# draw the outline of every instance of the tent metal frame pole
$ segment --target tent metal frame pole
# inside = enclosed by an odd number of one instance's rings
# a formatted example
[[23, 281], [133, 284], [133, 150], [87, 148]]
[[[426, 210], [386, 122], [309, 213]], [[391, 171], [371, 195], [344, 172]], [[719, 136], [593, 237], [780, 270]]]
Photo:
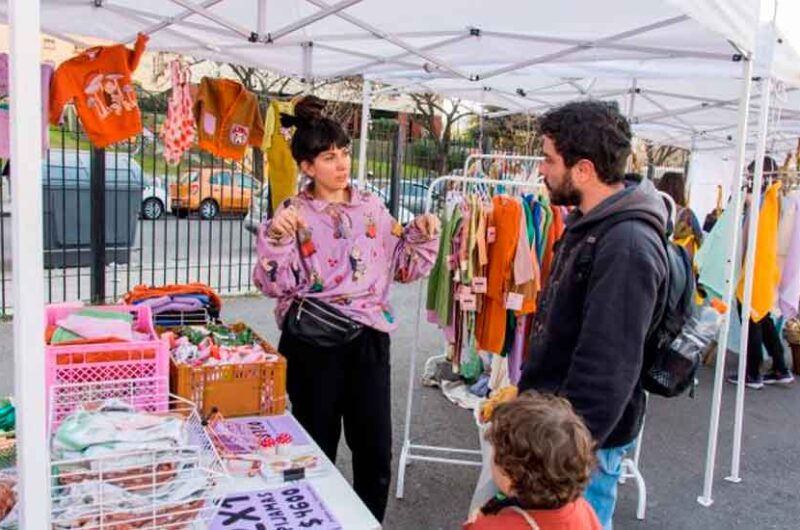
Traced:
[[362, 89], [362, 106], [360, 128], [359, 153], [358, 156], [359, 165], [358, 170], [358, 187], [363, 190], [366, 183], [367, 163], [367, 153], [369, 129], [370, 111], [372, 96], [372, 82], [364, 77]]
[[[748, 231], [746, 264], [743, 271], [745, 276], [742, 310], [742, 328], [740, 338], [740, 349], [734, 425], [731, 471], [726, 480], [736, 483], [741, 482], [741, 454], [744, 417], [745, 379], [749, 330], [749, 321], [752, 305], [756, 252], [762, 193], [763, 175], [772, 91], [772, 69], [774, 57], [775, 32], [773, 20], [772, 24], [766, 25], [764, 31], [769, 32], [768, 41], [766, 74], [761, 81], [761, 104], [759, 116], [759, 128], [756, 148], [752, 195]], [[763, 318], [772, 318], [769, 314]]]
[[260, 34], [265, 32], [267, 27], [268, 22], [267, 9], [268, 0], [257, 0], [257, 32]]
[[[703, 493], [696, 499], [701, 506], [709, 507], [714, 503], [712, 498], [719, 433], [719, 427], [724, 383], [727, 347], [730, 333], [730, 323], [733, 313], [732, 309], [735, 293], [735, 275], [741, 229], [737, 222], [733, 232], [725, 267], [725, 285], [724, 300], [729, 309], [722, 318], [721, 333], [718, 342], [715, 367], [705, 466]], [[734, 219], [740, 219], [743, 211], [743, 200], [742, 195], [744, 170], [746, 154], [746, 142], [752, 87], [753, 59], [747, 59], [743, 65], [743, 75], [739, 108], [736, 155], [732, 192], [733, 203], [728, 207], [733, 209]]]
[[14, 310], [13, 327], [15, 390], [17, 409], [16, 427], [19, 480], [18, 484], [20, 528], [37, 529], [50, 528], [50, 457], [47, 436], [46, 386], [45, 379], [43, 240], [42, 192], [41, 87], [40, 0], [10, 0], [8, 21], [10, 28], [10, 95], [12, 100], [10, 125], [11, 157], [14, 161], [11, 167], [12, 221], [12, 286]]
[[[187, 9], [169, 18], [164, 18], [162, 22], [153, 25], [144, 29], [139, 33], [150, 35], [174, 25], [190, 17], [196, 13], [189, 9]], [[222, 2], [222, 0], [207, 0], [200, 4], [200, 7], [207, 9]], [[131, 38], [123, 39], [123, 42], [130, 42], [136, 39], [135, 35]]]
[[195, 14], [211, 21], [234, 32], [247, 39], [250, 39], [256, 33], [251, 30], [230, 21], [224, 17], [221, 16], [198, 4], [195, 4], [187, 0], [168, 0], [186, 9], [191, 11]]
[[342, 0], [342, 1], [324, 8], [317, 12], [302, 18], [282, 28], [264, 35], [259, 35], [258, 40], [261, 42], [270, 43], [286, 36], [314, 23], [320, 20], [331, 16], [339, 12], [363, 1], [364, 0]]
[[[482, 466], [482, 460], [471, 460], [437, 457], [415, 454], [414, 451], [419, 451], [445, 453], [453, 453], [462, 455], [483, 456], [479, 450], [412, 444], [411, 439], [411, 423], [413, 408], [413, 401], [414, 385], [416, 377], [416, 362], [420, 347], [420, 325], [422, 321], [424, 284], [420, 282], [418, 291], [415, 332], [412, 345], [407, 392], [403, 444], [399, 460], [396, 487], [396, 498], [402, 499], [404, 495], [405, 475], [409, 462], [413, 460], [479, 467]], [[451, 183], [465, 185], [469, 183], [486, 185], [491, 187], [502, 186], [508, 186], [520, 188], [533, 188], [543, 186], [540, 182], [528, 181], [500, 180], [461, 176], [441, 176], [434, 180], [428, 188], [424, 213], [430, 213], [433, 203], [433, 193], [442, 183]], [[470, 155], [476, 159], [494, 158], [529, 159], [542, 157], [532, 157], [492, 155]]]
[[[656, 55], [667, 55], [671, 57], [687, 57], [729, 61], [732, 55], [675, 48], [665, 48], [624, 44], [619, 44], [611, 42], [597, 42], [591, 44], [591, 48], [648, 53]], [[483, 36], [512, 40], [550, 44], [560, 44], [572, 46], [586, 46], [588, 42], [577, 39], [544, 35], [522, 34], [486, 30], [482, 30]]]
[[[364, 21], [346, 13], [339, 12], [334, 15], [372, 34], [376, 37], [391, 43], [405, 50], [410, 53], [419, 57], [444, 70], [464, 79], [471, 79], [471, 76], [449, 65], [425, 52], [382, 30]], [[323, 8], [330, 6], [322, 0], [305, 0], [318, 7]], [[186, 1], [184, 0], [170, 0], [173, 1]]]
[[[387, 58], [376, 59], [372, 62], [356, 66], [339, 72], [333, 75], [335, 77], [346, 76], [364, 72], [374, 67], [386, 64], [405, 64], [397, 62], [415, 54], [407, 51], [402, 53], [386, 57]], [[456, 36], [434, 43], [419, 47], [418, 50], [425, 52], [430, 51], [466, 40], [474, 36], [469, 33], [463, 33]]]
[[683, 15], [675, 17], [639, 27], [606, 37], [592, 41], [582, 42], [560, 51], [544, 55], [516, 63], [500, 68], [479, 74], [478, 79], [486, 79], [515, 71], [538, 64], [545, 63], [597, 47], [597, 46], [610, 43], [646, 33], [674, 25], [688, 20], [688, 16]]
[[[333, 52], [378, 62], [378, 63], [382, 63], [380, 57], [373, 54], [345, 49], [340, 47], [314, 41], [314, 46], [320, 49], [331, 51]], [[420, 66], [415, 63], [396, 60], [391, 62], [391, 64], [408, 68], [416, 69]], [[332, 77], [340, 77], [338, 74]]]

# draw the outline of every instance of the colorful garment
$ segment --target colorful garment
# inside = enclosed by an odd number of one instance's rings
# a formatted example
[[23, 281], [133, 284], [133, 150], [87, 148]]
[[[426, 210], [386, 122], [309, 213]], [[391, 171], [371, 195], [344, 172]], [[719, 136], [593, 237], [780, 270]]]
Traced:
[[182, 66], [179, 60], [175, 60], [170, 64], [172, 85], [172, 93], [168, 104], [167, 117], [162, 127], [161, 134], [164, 145], [164, 157], [168, 164], [175, 165], [179, 164], [185, 152], [191, 148], [196, 136], [195, 118], [192, 109], [192, 100], [190, 89], [191, 72], [187, 66]]
[[[10, 96], [9, 61], [8, 54], [2, 53], [0, 57], [0, 158], [10, 159]], [[42, 130], [42, 148], [43, 152], [47, 150], [49, 145], [48, 107], [49, 101], [50, 84], [53, 72], [53, 66], [46, 64], [41, 64], [41, 71]]]
[[262, 148], [266, 155], [266, 164], [265, 173], [269, 177], [272, 209], [276, 211], [283, 201], [296, 194], [298, 184], [298, 168], [291, 153], [290, 144], [292, 130], [281, 125], [280, 114], [294, 115], [294, 101], [285, 102], [274, 100], [268, 106], [264, 127], [265, 131]]
[[198, 146], [216, 156], [239, 161], [243, 159], [247, 146], [259, 147], [262, 143], [264, 132], [262, 119], [258, 99], [240, 83], [227, 79], [212, 79], [204, 76], [201, 82], [194, 105], [195, 116], [197, 120]]
[[388, 300], [389, 288], [393, 280], [407, 283], [427, 275], [433, 267], [439, 243], [439, 237], [428, 238], [413, 222], [404, 228], [393, 218], [379, 198], [349, 186], [350, 200], [346, 203], [330, 203], [313, 197], [311, 186], [285, 202], [281, 208], [294, 207], [307, 226], [296, 234], [277, 241], [269, 237], [272, 220], [265, 221], [259, 232], [257, 245], [258, 261], [253, 274], [255, 284], [269, 297], [277, 298], [276, 317], [280, 327], [293, 300], [300, 296], [318, 299], [334, 305], [345, 315], [365, 325], [384, 332], [393, 331], [397, 326], [395, 314]]
[[[751, 319], [756, 323], [767, 317], [776, 300], [778, 285], [780, 281], [780, 271], [777, 264], [779, 207], [779, 191], [782, 183], [776, 182], [766, 190], [759, 218], [755, 255], [752, 298]], [[737, 300], [741, 303], [744, 297], [744, 275], [741, 275], [737, 289]]]
[[93, 144], [100, 148], [125, 140], [140, 133], [142, 129], [142, 120], [132, 80], [132, 76], [144, 52], [148, 37], [140, 33], [132, 51], [123, 45], [91, 48], [60, 65], [52, 78], [50, 98], [50, 122], [55, 125], [60, 121], [64, 106], [74, 99], [82, 125]]

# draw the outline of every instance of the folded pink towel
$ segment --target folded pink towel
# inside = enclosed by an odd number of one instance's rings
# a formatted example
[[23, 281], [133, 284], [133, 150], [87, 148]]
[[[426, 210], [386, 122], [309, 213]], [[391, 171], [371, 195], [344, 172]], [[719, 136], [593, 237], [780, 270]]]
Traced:
[[85, 339], [94, 339], [99, 338], [112, 337], [119, 340], [130, 341], [134, 340], [133, 330], [130, 323], [120, 320], [105, 318], [101, 318], [76, 314], [72, 314], [57, 323], [58, 326]]

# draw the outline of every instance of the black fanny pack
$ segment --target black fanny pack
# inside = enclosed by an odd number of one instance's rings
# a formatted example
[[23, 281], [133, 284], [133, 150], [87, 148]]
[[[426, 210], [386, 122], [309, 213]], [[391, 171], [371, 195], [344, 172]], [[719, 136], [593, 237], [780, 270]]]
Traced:
[[289, 333], [299, 339], [312, 345], [323, 347], [334, 347], [344, 345], [353, 341], [360, 336], [365, 326], [344, 315], [332, 305], [310, 298], [302, 298], [294, 300], [284, 320], [283, 331]]

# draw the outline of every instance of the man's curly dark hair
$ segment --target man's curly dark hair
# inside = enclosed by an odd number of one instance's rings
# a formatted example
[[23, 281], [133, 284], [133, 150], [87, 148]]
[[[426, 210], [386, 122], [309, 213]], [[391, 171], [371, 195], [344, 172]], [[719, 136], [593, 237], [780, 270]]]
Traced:
[[620, 113], [616, 103], [589, 100], [569, 103], [544, 114], [538, 122], [539, 133], [552, 139], [556, 149], [568, 168], [573, 166], [583, 158], [592, 162], [601, 181], [607, 184], [614, 184], [623, 181], [626, 163], [631, 151], [631, 132], [629, 123]]
[[494, 447], [494, 461], [511, 480], [515, 500], [523, 509], [558, 509], [578, 498], [588, 484], [595, 464], [594, 441], [586, 426], [566, 399], [550, 395], [527, 392], [511, 402], [501, 404], [494, 411], [486, 438]]

